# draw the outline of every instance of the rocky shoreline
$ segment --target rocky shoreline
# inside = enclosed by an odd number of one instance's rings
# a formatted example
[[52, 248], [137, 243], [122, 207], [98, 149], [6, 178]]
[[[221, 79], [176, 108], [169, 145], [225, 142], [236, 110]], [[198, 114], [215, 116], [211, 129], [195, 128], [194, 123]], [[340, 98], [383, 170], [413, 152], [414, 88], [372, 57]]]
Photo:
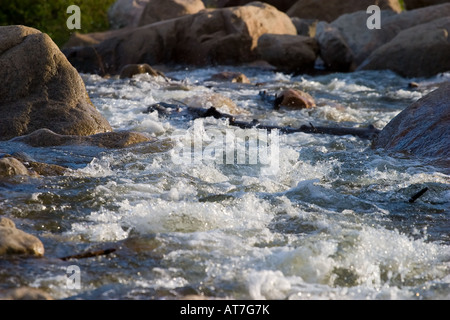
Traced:
[[[326, 1], [314, 8], [306, 1], [271, 1], [267, 3], [243, 1], [218, 1], [219, 9], [205, 8], [203, 1], [189, 1], [173, 0], [155, 1], [149, 0], [140, 2], [140, 7], [126, 12], [117, 8], [130, 5], [130, 1], [117, 1], [115, 10], [127, 16], [114, 18], [120, 28], [103, 33], [82, 35], [76, 33], [61, 51], [47, 35], [27, 26], [12, 26], [0, 27], [0, 78], [4, 84], [0, 89], [0, 140], [21, 143], [36, 147], [46, 147], [66, 145], [89, 145], [104, 148], [123, 148], [140, 143], [151, 143], [155, 139], [143, 133], [114, 130], [91, 102], [79, 72], [127, 78], [139, 73], [150, 73], [156, 76], [165, 76], [150, 65], [238, 65], [256, 63], [287, 73], [348, 72], [363, 70], [391, 70], [405, 77], [428, 77], [450, 70], [450, 4], [439, 1], [421, 1], [430, 5], [421, 7], [420, 1], [405, 1], [413, 10], [403, 12], [398, 1], [381, 1], [382, 29], [370, 30], [366, 28], [367, 13], [364, 9], [370, 1]], [[445, 83], [425, 97], [414, 103], [392, 120], [373, 141], [373, 148], [430, 159], [445, 171], [450, 167], [450, 83]], [[44, 247], [38, 239], [17, 229], [13, 221], [0, 216], [0, 255], [28, 255], [41, 258], [44, 254]], [[63, 175], [69, 169], [56, 165], [35, 162], [21, 155], [0, 154], [0, 181], [20, 176], [38, 177]], [[280, 104], [286, 107], [311, 108], [316, 107], [313, 97], [301, 92], [284, 91]], [[221, 74], [216, 78], [251, 85], [244, 74]], [[13, 292], [9, 297], [50, 297], [33, 293]], [[158, 15], [153, 14], [155, 4], [161, 9]], [[324, 9], [336, 15], [325, 15]]]

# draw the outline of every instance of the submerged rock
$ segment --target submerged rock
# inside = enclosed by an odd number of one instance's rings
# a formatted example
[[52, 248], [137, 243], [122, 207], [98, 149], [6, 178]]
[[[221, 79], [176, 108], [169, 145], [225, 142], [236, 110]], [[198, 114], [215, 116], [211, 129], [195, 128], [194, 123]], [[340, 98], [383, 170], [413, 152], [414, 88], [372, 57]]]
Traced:
[[237, 83], [243, 83], [248, 84], [252, 83], [250, 81], [245, 74], [239, 72], [235, 72], [225, 71], [213, 75], [206, 81], [219, 81]]
[[22, 162], [15, 158], [7, 156], [0, 159], [0, 178], [4, 177], [21, 176], [29, 176], [34, 174], [28, 170]]
[[87, 135], [111, 131], [109, 123], [94, 107], [89, 98], [82, 79], [49, 36], [35, 29], [22, 26], [1, 26], [0, 31], [0, 78], [2, 82], [0, 89], [0, 140], [8, 140], [14, 137], [27, 134], [41, 128], [48, 128], [60, 134]]
[[95, 146], [103, 148], [124, 148], [135, 144], [152, 141], [152, 139], [142, 133], [125, 131], [111, 132], [104, 133], [88, 136], [61, 135], [47, 129], [40, 129], [28, 135], [15, 138], [10, 141], [24, 143], [34, 147], [46, 147], [68, 145], [82, 145]]
[[128, 64], [121, 69], [120, 74], [120, 78], [122, 79], [127, 78], [131, 78], [135, 75], [139, 74], [143, 74], [147, 73], [152, 76], [160, 76], [165, 77], [165, 75], [161, 72], [154, 69], [149, 65], [147, 64]]
[[10, 254], [21, 254], [37, 256], [39, 257], [44, 255], [44, 247], [41, 241], [36, 237], [16, 228], [14, 222], [8, 218], [0, 217], [0, 256]]
[[28, 287], [19, 287], [21, 288], [8, 289], [4, 290], [0, 290], [0, 300], [53, 300], [53, 298], [46, 292], [40, 289]]
[[198, 13], [164, 21], [136, 28], [130, 28], [94, 46], [69, 48], [64, 51], [70, 62], [81, 72], [91, 73], [118, 74], [125, 65], [130, 64], [146, 63], [150, 65], [173, 63], [201, 66], [212, 64], [237, 64], [255, 61], [257, 57], [256, 49], [259, 37], [266, 33], [297, 35], [297, 31], [291, 20], [285, 13], [278, 11], [275, 7], [259, 2], [254, 2], [246, 6], [205, 10]]
[[290, 109], [299, 109], [312, 108], [316, 106], [315, 100], [312, 96], [307, 93], [300, 90], [294, 89], [287, 89], [277, 96], [276, 100], [275, 98], [274, 107], [275, 109], [279, 109], [283, 107]]
[[436, 163], [442, 165], [449, 170], [450, 164], [450, 82], [443, 84], [437, 89], [409, 106], [388, 123], [378, 136], [373, 145], [374, 148], [381, 148], [392, 151], [406, 153], [423, 158], [431, 159]]

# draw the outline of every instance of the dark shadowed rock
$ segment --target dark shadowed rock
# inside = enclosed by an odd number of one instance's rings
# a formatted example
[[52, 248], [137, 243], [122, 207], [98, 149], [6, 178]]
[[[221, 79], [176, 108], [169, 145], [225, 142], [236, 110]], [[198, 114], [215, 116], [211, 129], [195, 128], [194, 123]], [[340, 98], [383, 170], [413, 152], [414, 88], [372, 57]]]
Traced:
[[103, 133], [89, 136], [61, 135], [46, 129], [40, 129], [28, 135], [15, 138], [10, 141], [24, 143], [34, 147], [45, 147], [69, 145], [82, 145], [95, 146], [103, 148], [124, 148], [139, 143], [152, 141], [152, 139], [143, 134], [135, 132], [123, 131]]
[[4, 255], [15, 254], [21, 254], [37, 256], [43, 256], [45, 251], [42, 242], [38, 238], [34, 236], [17, 229], [13, 221], [7, 218], [1, 217], [0, 220], [0, 256]]
[[112, 29], [118, 29], [128, 27], [134, 27], [138, 26], [141, 17], [146, 5], [150, 0], [117, 0], [114, 4], [109, 7], [107, 14], [109, 23]]
[[34, 29], [22, 26], [5, 26], [0, 28], [0, 78], [2, 82], [0, 89], [0, 140], [8, 140], [14, 137], [24, 135], [41, 128], [48, 128], [61, 134], [88, 135], [104, 132], [111, 131], [109, 123], [96, 109], [90, 101], [83, 82], [76, 69], [72, 67], [65, 57], [49, 36]]
[[[287, 14], [292, 17], [296, 17], [308, 19], [317, 19], [322, 21], [331, 22], [344, 14], [364, 10], [365, 12], [370, 5], [376, 4], [383, 10], [391, 10], [397, 12], [401, 12], [401, 6], [399, 0], [382, 0], [375, 2], [372, 0], [348, 0], [344, 1], [340, 0], [298, 0], [287, 12]], [[360, 27], [362, 28], [366, 26], [365, 25]]]
[[441, 4], [449, 2], [448, 0], [404, 0], [405, 6], [407, 10], [411, 10], [434, 5]]
[[435, 75], [442, 72], [450, 71], [450, 17], [446, 17], [424, 24], [419, 25], [405, 30], [401, 32], [393, 39], [373, 52], [366, 61], [361, 64], [359, 70], [379, 70], [388, 69], [406, 77], [427, 77]]
[[205, 9], [204, 3], [200, 0], [148, 0], [140, 19], [138, 25], [141, 26], [179, 17], [186, 15], [193, 14]]
[[319, 47], [316, 40], [313, 38], [295, 35], [288, 35], [268, 34], [268, 33], [261, 36], [258, 41], [257, 51], [261, 59], [266, 61], [280, 70], [288, 72], [303, 72], [313, 70], [319, 51]]
[[289, 17], [272, 6], [258, 2], [254, 2], [245, 6], [202, 11], [198, 13], [126, 30], [118, 36], [110, 38], [94, 46], [69, 48], [64, 51], [71, 63], [81, 72], [118, 74], [124, 65], [146, 63], [150, 65], [169, 63], [176, 63], [192, 65], [227, 64], [236, 64], [254, 61], [257, 57], [256, 48], [259, 37], [265, 33], [286, 34], [296, 35], [297, 32]]
[[388, 123], [378, 136], [373, 145], [374, 148], [381, 148], [392, 151], [398, 152], [402, 152], [421, 157], [434, 160], [448, 170], [450, 169], [450, 81], [443, 84], [437, 89], [409, 106]]

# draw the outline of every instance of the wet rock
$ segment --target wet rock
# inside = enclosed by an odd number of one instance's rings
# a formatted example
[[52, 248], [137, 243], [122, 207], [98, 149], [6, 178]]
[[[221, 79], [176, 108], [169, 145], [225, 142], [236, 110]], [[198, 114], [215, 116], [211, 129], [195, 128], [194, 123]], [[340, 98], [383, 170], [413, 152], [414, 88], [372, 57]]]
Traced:
[[294, 89], [286, 89], [280, 94], [276, 97], [274, 104], [275, 109], [285, 108], [290, 109], [297, 109], [314, 108], [316, 105], [315, 101], [313, 97], [307, 93], [300, 90]]
[[212, 75], [211, 78], [207, 80], [210, 81], [217, 81], [237, 83], [242, 83], [247, 84], [251, 83], [250, 81], [245, 74], [239, 72], [235, 72], [225, 71]]
[[116, 2], [109, 8], [107, 13], [110, 26], [113, 29], [118, 29], [128, 27], [137, 27], [139, 23], [141, 17], [147, 4], [151, 0], [116, 0]]
[[450, 71], [450, 16], [424, 24], [419, 25], [405, 30], [401, 32], [393, 39], [373, 52], [366, 61], [361, 64], [359, 70], [380, 70], [389, 69], [405, 77], [429, 77], [442, 72]]
[[8, 156], [0, 159], [0, 178], [4, 177], [21, 176], [26, 176], [35, 175], [27, 169], [23, 163], [15, 158]]
[[404, 0], [404, 3], [407, 10], [411, 10], [433, 5], [442, 4], [448, 2], [448, 0]]
[[135, 132], [123, 131], [103, 133], [89, 136], [61, 135], [47, 129], [40, 129], [28, 135], [15, 138], [10, 141], [24, 143], [34, 147], [45, 147], [69, 145], [82, 145], [95, 146], [103, 148], [124, 148], [135, 144], [152, 141], [152, 139], [141, 133]]
[[82, 79], [49, 36], [35, 29], [22, 26], [1, 26], [0, 31], [0, 78], [2, 82], [0, 89], [0, 140], [8, 140], [14, 137], [24, 135], [41, 128], [48, 128], [61, 134], [88, 135], [104, 132], [111, 131], [109, 123], [94, 107], [89, 98]]
[[[317, 19], [321, 21], [331, 22], [341, 16], [347, 13], [350, 13], [362, 10], [366, 11], [369, 6], [374, 4], [374, 0], [352, 0], [348, 1], [334, 0], [298, 0], [286, 13], [291, 17], [296, 17], [308, 19]], [[397, 12], [401, 12], [402, 10], [399, 0], [381, 0], [376, 3], [383, 10], [391, 10]], [[365, 23], [359, 28], [354, 29], [363, 29], [366, 25]]]
[[7, 218], [1, 217], [0, 220], [0, 256], [4, 255], [15, 254], [20, 254], [36, 256], [40, 257], [44, 255], [44, 247], [41, 241], [36, 237], [30, 234], [26, 233], [21, 230], [17, 229], [13, 221]]
[[420, 157], [434, 160], [448, 170], [450, 166], [450, 82], [447, 82], [434, 91], [410, 105], [387, 124], [373, 144], [373, 148], [382, 148], [390, 151], [403, 152]]
[[173, 63], [201, 66], [212, 64], [239, 64], [253, 61], [257, 59], [256, 48], [259, 37], [265, 33], [284, 34], [296, 35], [297, 31], [289, 17], [272, 6], [259, 2], [253, 2], [247, 6], [205, 10], [198, 13], [156, 23], [137, 28], [128, 29], [119, 35], [104, 41], [94, 46], [69, 48], [64, 51], [69, 60], [80, 72], [117, 74], [126, 64], [146, 63], [150, 65]]
[[319, 52], [319, 47], [316, 40], [312, 38], [303, 36], [293, 35], [263, 34], [258, 41], [257, 51], [261, 59], [266, 61], [280, 70], [288, 72], [305, 72], [314, 69], [314, 65]]
[[46, 292], [40, 289], [28, 287], [19, 287], [21, 288], [8, 289], [4, 290], [0, 290], [0, 300], [53, 300], [53, 298]]
[[150, 75], [155, 77], [160, 76], [165, 77], [165, 75], [161, 72], [154, 69], [149, 65], [147, 64], [130, 64], [123, 67], [120, 72], [120, 78], [122, 79], [127, 78], [131, 78], [135, 75], [148, 73]]
[[146, 5], [144, 9], [138, 24], [139, 26], [143, 26], [149, 24], [179, 17], [186, 15], [193, 14], [205, 9], [204, 3], [200, 0], [149, 0]]
[[231, 99], [220, 94], [206, 94], [204, 95], [200, 95], [194, 96], [187, 98], [182, 101], [192, 112], [196, 109], [207, 110], [213, 107], [221, 112], [233, 115], [238, 115], [249, 114], [246, 110], [239, 107]]

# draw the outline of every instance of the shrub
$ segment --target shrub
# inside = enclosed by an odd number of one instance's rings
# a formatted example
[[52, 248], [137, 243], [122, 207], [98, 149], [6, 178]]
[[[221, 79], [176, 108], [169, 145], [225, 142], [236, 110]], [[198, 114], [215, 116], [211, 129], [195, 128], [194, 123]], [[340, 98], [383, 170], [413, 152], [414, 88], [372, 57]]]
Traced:
[[[0, 25], [23, 25], [37, 29], [48, 34], [59, 47], [68, 41], [72, 33], [76, 31], [83, 33], [102, 31], [109, 29], [109, 24], [107, 16], [108, 9], [116, 0], [13, 0], [0, 0]], [[66, 13], [67, 9], [70, 5], [79, 5], [81, 12], [81, 30], [69, 30], [66, 25], [67, 20], [71, 14]]]

